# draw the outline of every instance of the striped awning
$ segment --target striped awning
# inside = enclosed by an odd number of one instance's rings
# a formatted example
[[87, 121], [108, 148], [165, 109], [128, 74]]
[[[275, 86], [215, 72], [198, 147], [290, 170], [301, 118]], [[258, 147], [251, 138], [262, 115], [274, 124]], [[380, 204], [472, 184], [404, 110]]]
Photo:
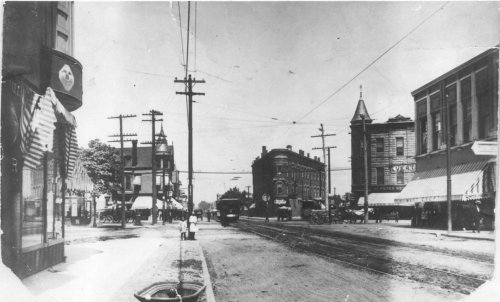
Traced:
[[78, 152], [76, 133], [76, 118], [60, 103], [51, 87], [47, 88], [45, 95], [39, 95], [21, 81], [10, 85], [18, 91], [21, 99], [22, 105], [20, 129], [21, 137], [21, 142], [20, 146], [23, 157], [24, 168], [35, 169], [39, 166], [44, 153], [58, 150], [60, 159], [62, 158], [63, 176], [71, 178]]
[[[395, 198], [399, 196], [399, 192], [396, 192], [392, 193], [372, 193], [368, 195], [368, 205], [369, 207], [376, 206], [413, 206], [413, 204], [401, 203], [397, 203], [395, 202]], [[364, 204], [364, 198], [363, 196], [359, 198], [358, 202], [358, 206], [363, 206]]]
[[[401, 192], [399, 196], [395, 200], [396, 203], [433, 202], [447, 201], [447, 182], [446, 169], [441, 168], [423, 172], [417, 172], [414, 177]], [[472, 187], [476, 188], [478, 182], [484, 169], [488, 163], [488, 159], [484, 161], [471, 162], [452, 167], [451, 184], [451, 196], [452, 200], [464, 200]]]

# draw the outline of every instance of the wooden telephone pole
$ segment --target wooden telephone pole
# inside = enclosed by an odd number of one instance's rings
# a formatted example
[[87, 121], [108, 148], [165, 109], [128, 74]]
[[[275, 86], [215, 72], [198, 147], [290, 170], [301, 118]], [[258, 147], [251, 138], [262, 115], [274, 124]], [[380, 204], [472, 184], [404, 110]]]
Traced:
[[136, 136], [136, 134], [123, 134], [123, 118], [129, 118], [136, 117], [136, 115], [123, 115], [121, 114], [117, 116], [109, 117], [107, 119], [119, 119], [120, 125], [120, 133], [115, 135], [111, 135], [108, 137], [120, 137], [120, 140], [113, 140], [108, 142], [120, 142], [120, 155], [121, 177], [121, 206], [121, 227], [124, 228], [126, 227], [125, 202], [125, 187], [124, 158], [123, 153], [124, 145], [123, 147], [124, 141], [131, 141], [130, 139], [124, 140], [124, 137]]
[[326, 159], [326, 148], [336, 148], [335, 146], [331, 147], [325, 147], [325, 137], [328, 136], [334, 136], [337, 134], [324, 134], [324, 129], [323, 124], [319, 124], [322, 126], [318, 129], [321, 133], [320, 135], [310, 136], [313, 137], [321, 137], [322, 139], [322, 147], [320, 148], [312, 148], [315, 149], [322, 149], [323, 154], [323, 158], [325, 165], [325, 183], [324, 187], [325, 193], [325, 205], [327, 206], [328, 212], [328, 219], [330, 224], [331, 222], [331, 208], [329, 202], [328, 192], [329, 174], [330, 167], [329, 166]]
[[368, 211], [368, 180], [368, 148], [367, 143], [366, 132], [365, 115], [363, 114], [359, 114], [362, 119], [363, 141], [364, 166], [364, 217], [364, 224], [368, 223], [369, 216]]
[[[186, 88], [184, 92], [176, 92], [176, 94], [182, 94], [188, 96], [188, 149], [188, 188], [188, 215], [190, 215], [193, 210], [193, 186], [192, 182], [193, 174], [193, 123], [192, 119], [193, 113], [193, 95], [206, 95], [202, 93], [193, 92], [193, 84], [202, 83], [206, 82], [203, 80], [197, 80], [188, 75], [188, 77], [183, 80], [179, 80], [175, 77], [174, 83], [181, 83], [185, 84]], [[189, 228], [189, 221], [188, 226]]]
[[156, 178], [156, 154], [155, 135], [156, 137], [155, 128], [155, 123], [163, 121], [162, 119], [158, 119], [155, 117], [164, 115], [160, 112], [155, 110], [150, 110], [149, 112], [141, 115], [152, 117], [147, 120], [143, 120], [141, 121], [151, 122], [152, 126], [152, 138], [151, 142], [143, 142], [140, 144], [151, 144], [152, 148], [152, 155], [151, 159], [152, 171], [152, 206], [151, 210], [152, 216], [152, 223], [153, 225], [157, 223], [158, 210], [157, 207], [157, 201]]

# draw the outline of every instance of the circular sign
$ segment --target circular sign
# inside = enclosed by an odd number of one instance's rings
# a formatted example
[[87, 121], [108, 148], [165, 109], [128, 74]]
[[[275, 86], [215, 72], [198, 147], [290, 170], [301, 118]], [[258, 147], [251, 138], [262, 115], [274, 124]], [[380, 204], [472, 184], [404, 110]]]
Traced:
[[266, 193], [265, 192], [262, 196], [262, 200], [267, 202], [268, 201], [270, 200], [270, 195]]

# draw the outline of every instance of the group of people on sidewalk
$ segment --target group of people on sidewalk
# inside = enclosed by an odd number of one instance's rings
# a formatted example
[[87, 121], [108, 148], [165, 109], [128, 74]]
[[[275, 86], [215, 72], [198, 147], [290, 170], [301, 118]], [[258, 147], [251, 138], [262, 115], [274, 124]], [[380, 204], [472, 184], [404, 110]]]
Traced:
[[[188, 228], [188, 224], [185, 218], [186, 217], [181, 217], [181, 221], [179, 222], [180, 238], [182, 240], [195, 240], [195, 235], [198, 230], [197, 224], [198, 220], [197, 216], [193, 213], [191, 213], [188, 219], [189, 223], [189, 231]], [[186, 239], [186, 232], [188, 236]]]

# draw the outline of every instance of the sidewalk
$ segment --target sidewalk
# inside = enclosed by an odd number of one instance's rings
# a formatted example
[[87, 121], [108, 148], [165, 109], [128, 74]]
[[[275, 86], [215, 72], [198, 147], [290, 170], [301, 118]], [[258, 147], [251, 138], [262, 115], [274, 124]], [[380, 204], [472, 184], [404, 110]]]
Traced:
[[[199, 241], [180, 241], [178, 232], [177, 223], [164, 225], [158, 224], [153, 226], [145, 222], [142, 227], [129, 227], [125, 229], [103, 228], [94, 228], [75, 226], [67, 228], [68, 245], [65, 252], [67, 257], [66, 263], [59, 264], [49, 269], [22, 280], [23, 284], [36, 299], [26, 300], [43, 302], [56, 301], [139, 301], [132, 295], [154, 282], [183, 280], [201, 282], [207, 286], [199, 301], [204, 302], [215, 302], [206, 262]], [[108, 240], [108, 236], [113, 239], [122, 238], [117, 240]], [[81, 239], [78, 234], [86, 234]]]
[[[393, 233], [403, 232], [426, 234], [437, 236], [444, 236], [467, 239], [472, 239], [494, 241], [495, 239], [495, 231], [483, 231], [480, 233], [474, 233], [470, 230], [462, 231], [453, 231], [448, 234], [447, 230], [438, 229], [418, 228], [410, 226], [410, 221], [406, 220], [400, 220], [398, 223], [391, 221], [380, 223], [375, 223], [375, 221], [371, 220], [366, 224], [348, 224], [314, 225], [307, 221], [302, 221], [299, 215], [298, 217], [293, 217], [291, 221], [284, 221], [285, 224], [310, 226], [315, 227], [330, 228], [336, 231], [343, 231], [352, 233], [356, 233], [355, 229], [365, 230], [361, 233], [364, 235], [370, 235], [374, 236], [375, 232], [365, 232], [366, 230], [373, 229], [378, 230], [379, 235], [383, 233], [386, 235]], [[264, 221], [265, 217], [249, 217], [245, 216], [241, 219], [258, 220]], [[273, 217], [269, 219], [271, 223], [278, 221]], [[384, 230], [381, 233], [380, 230]]]

